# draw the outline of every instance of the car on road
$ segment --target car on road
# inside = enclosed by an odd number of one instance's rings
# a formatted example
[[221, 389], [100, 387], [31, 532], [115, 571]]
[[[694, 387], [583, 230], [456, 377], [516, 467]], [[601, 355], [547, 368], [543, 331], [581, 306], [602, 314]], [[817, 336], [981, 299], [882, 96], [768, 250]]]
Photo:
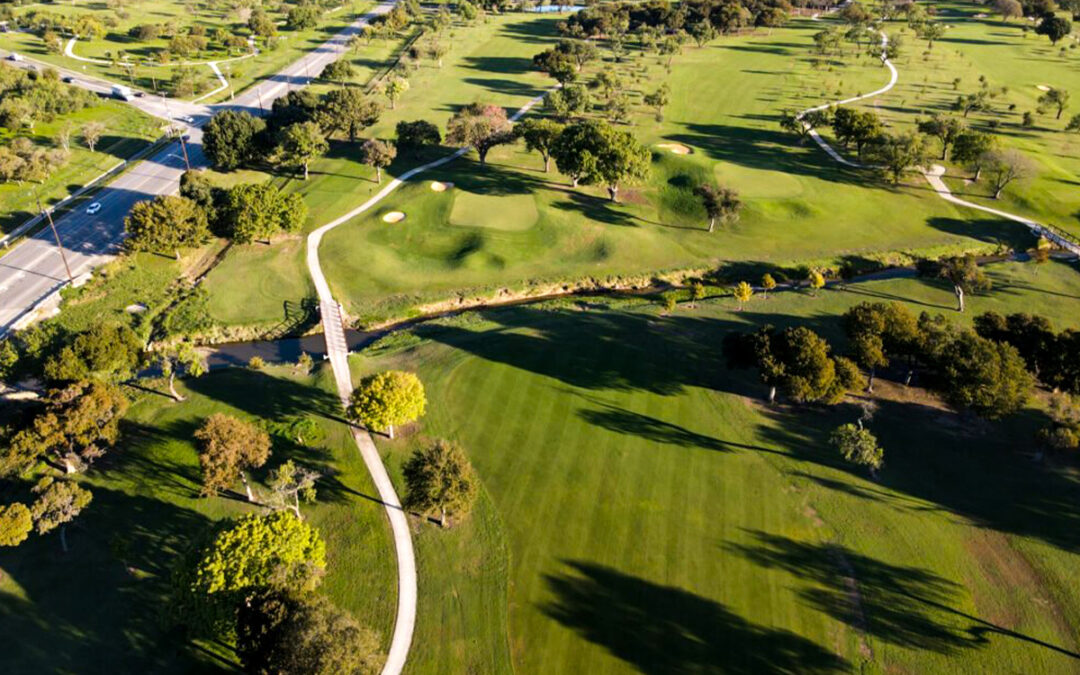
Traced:
[[193, 124], [195, 120], [192, 116], [182, 115], [184, 116], [179, 116], [174, 119], [185, 123], [186, 124]]
[[70, 83], [74, 82], [74, 77], [70, 76], [66, 76], [62, 78], [62, 82], [65, 83]]
[[101, 210], [102, 206], [99, 202], [94, 202], [89, 205], [86, 210], [86, 214], [93, 215], [97, 213]]
[[22, 56], [14, 52], [9, 55], [8, 60], [15, 62], [20, 62], [24, 60]]

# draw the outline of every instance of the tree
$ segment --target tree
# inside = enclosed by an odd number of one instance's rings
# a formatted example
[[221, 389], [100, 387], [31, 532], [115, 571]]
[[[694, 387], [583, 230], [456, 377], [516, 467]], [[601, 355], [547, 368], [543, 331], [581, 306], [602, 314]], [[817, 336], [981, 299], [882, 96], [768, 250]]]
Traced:
[[569, 85], [548, 93], [544, 98], [544, 108], [561, 121], [566, 121], [573, 117], [581, 115], [589, 111], [592, 105], [588, 90], [583, 85]]
[[171, 395], [175, 401], [181, 402], [186, 399], [175, 390], [175, 379], [178, 372], [182, 370], [192, 377], [198, 377], [205, 373], [207, 368], [202, 356], [189, 341], [180, 341], [166, 348], [159, 353], [158, 359], [161, 364], [163, 374], [168, 377], [168, 387]]
[[153, 251], [163, 253], [174, 252], [178, 261], [180, 247], [200, 245], [211, 238], [206, 211], [195, 202], [182, 196], [162, 195], [151, 200], [137, 201], [124, 221], [125, 229], [128, 235], [124, 243], [132, 251]]
[[472, 468], [460, 446], [448, 440], [437, 440], [430, 447], [416, 450], [402, 468], [407, 487], [404, 503], [406, 507], [426, 514], [439, 513], [441, 527], [447, 527], [448, 515], [456, 518], [467, 514], [471, 508], [478, 491], [477, 480]]
[[944, 36], [945, 28], [942, 24], [935, 22], [928, 22], [922, 27], [920, 37], [928, 41], [927, 49], [932, 49], [933, 43]]
[[552, 154], [560, 171], [572, 177], [574, 187], [580, 184], [603, 184], [607, 189], [611, 201], [616, 201], [620, 184], [628, 180], [646, 177], [649, 168], [650, 154], [630, 133], [615, 129], [611, 125], [593, 120], [588, 120], [567, 126], [557, 139], [552, 148]]
[[296, 124], [315, 120], [320, 117], [320, 113], [324, 108], [323, 103], [318, 96], [309, 89], [305, 89], [289, 91], [286, 95], [274, 100], [271, 106], [271, 112], [267, 119], [268, 136], [275, 137], [282, 130], [287, 127]]
[[813, 331], [804, 327], [792, 327], [779, 332], [771, 326], [765, 326], [752, 333], [731, 332], [724, 338], [723, 349], [730, 368], [756, 367], [764, 384], [770, 387], [769, 402], [774, 402], [778, 387], [798, 403], [817, 401], [832, 404], [839, 402], [848, 391], [858, 386], [859, 375], [856, 366], [848, 359], [830, 357], [830, 346]]
[[369, 139], [362, 143], [360, 157], [362, 163], [374, 167], [377, 173], [377, 182], [381, 184], [381, 179], [382, 169], [388, 167], [397, 156], [397, 152], [396, 148], [392, 143], [386, 142], [376, 139]]
[[1017, 0], [994, 0], [993, 7], [1001, 16], [1003, 21], [1007, 22], [1009, 19], [1023, 17], [1023, 9], [1021, 3]]
[[531, 152], [538, 152], [544, 161], [544, 173], [549, 172], [551, 153], [551, 148], [564, 128], [563, 124], [544, 118], [530, 118], [519, 123], [515, 128], [515, 134], [524, 139], [527, 150]]
[[68, 550], [63, 526], [75, 519], [92, 500], [92, 493], [72, 481], [66, 480], [57, 481], [50, 477], [44, 477], [32, 489], [38, 496], [29, 509], [38, 534], [45, 534], [57, 527], [61, 527], [61, 542], [64, 552]]
[[984, 338], [1014, 346], [1025, 362], [1027, 368], [1037, 376], [1054, 385], [1055, 371], [1063, 353], [1049, 321], [1043, 317], [1024, 313], [1016, 313], [1005, 316], [989, 311], [975, 318], [973, 323], [977, 334]]
[[322, 476], [317, 471], [296, 464], [290, 459], [271, 471], [267, 483], [271, 491], [268, 501], [268, 505], [276, 509], [291, 509], [298, 519], [303, 517], [300, 511], [300, 501], [311, 503], [315, 501], [316, 493], [314, 484]]
[[735, 286], [733, 290], [733, 297], [739, 302], [737, 311], [742, 311], [744, 304], [750, 300], [753, 294], [753, 288], [749, 283], [742, 281]]
[[1036, 166], [1033, 161], [1018, 151], [1012, 149], [994, 150], [986, 151], [982, 158], [982, 165], [989, 174], [995, 199], [999, 199], [1004, 189], [1012, 182], [1029, 178], [1034, 176], [1036, 172]]
[[423, 385], [414, 373], [392, 370], [368, 376], [362, 379], [351, 395], [347, 413], [349, 419], [375, 431], [387, 432], [390, 438], [394, 439], [394, 426], [415, 421], [425, 413], [426, 401]]
[[28, 469], [42, 456], [48, 455], [64, 466], [69, 474], [100, 456], [118, 440], [119, 422], [128, 408], [129, 402], [117, 386], [99, 382], [83, 382], [52, 390], [46, 394], [44, 411], [34, 417], [30, 423], [15, 434], [0, 455], [0, 475], [9, 476]]
[[859, 111], [842, 107], [836, 109], [832, 117], [832, 125], [837, 138], [845, 147], [851, 143], [855, 143], [858, 160], [862, 161], [863, 147], [883, 134], [884, 128], [879, 118], [875, 113], [868, 111]]
[[1051, 88], [1039, 97], [1038, 102], [1040, 106], [1053, 107], [1057, 108], [1056, 119], [1060, 119], [1069, 102], [1069, 92], [1059, 89]]
[[368, 97], [359, 88], [344, 88], [331, 91], [324, 97], [323, 104], [316, 116], [321, 127], [330, 135], [343, 130], [351, 142], [355, 142], [363, 130], [376, 123], [382, 111], [380, 104]]
[[1080, 113], [1079, 113], [1072, 116], [1068, 123], [1066, 127], [1066, 131], [1080, 132]]
[[259, 593], [239, 606], [236, 624], [236, 649], [245, 672], [261, 674], [350, 675], [374, 675], [379, 672], [379, 642], [375, 633], [361, 624], [349, 612], [335, 607], [327, 597], [313, 593], [293, 593], [277, 589]]
[[270, 588], [297, 592], [314, 590], [320, 582], [326, 567], [325, 545], [317, 530], [287, 511], [277, 511], [266, 515], [248, 514], [241, 517], [229, 527], [218, 532], [211, 542], [201, 550], [191, 567], [183, 570], [184, 591], [197, 603], [215, 605], [232, 610], [261, 589]]
[[777, 283], [771, 274], [765, 273], [762, 278], [761, 285], [763, 292], [763, 297], [767, 300], [769, 292], [776, 288]]
[[256, 7], [252, 11], [248, 21], [248, 28], [257, 36], [267, 38], [272, 37], [277, 34], [276, 24], [268, 15], [264, 9], [260, 7]]
[[280, 232], [293, 232], [301, 227], [307, 216], [307, 206], [299, 194], [285, 194], [270, 183], [256, 184], [240, 184], [228, 190], [223, 197], [220, 218], [229, 236], [239, 243], [247, 243], [260, 239], [268, 241], [273, 234]]
[[807, 279], [808, 286], [812, 289], [811, 295], [816, 296], [818, 290], [825, 287], [826, 282], [824, 276], [818, 269], [811, 269], [808, 274]]
[[208, 418], [193, 435], [200, 445], [199, 460], [203, 476], [202, 494], [207, 497], [229, 488], [239, 476], [243, 484], [250, 503], [256, 501], [244, 470], [261, 467], [269, 459], [271, 442], [268, 434], [254, 425], [221, 413], [216, 413]]
[[716, 187], [706, 184], [695, 186], [693, 193], [700, 199], [709, 219], [709, 233], [713, 232], [716, 221], [719, 220], [726, 224], [737, 222], [741, 203], [735, 190], [727, 187]]
[[131, 328], [126, 325], [109, 322], [103, 322], [77, 334], [68, 345], [46, 360], [43, 373], [49, 380], [61, 382], [72, 382], [88, 380], [116, 383], [131, 379], [143, 362], [143, 351], [141, 341]]
[[1064, 18], [1051, 14], [1044, 16], [1036, 28], [1035, 33], [1041, 35], [1046, 35], [1054, 46], [1061, 39], [1070, 34], [1072, 30], [1071, 22]]
[[1002, 343], [996, 343], [980, 337], [971, 330], [963, 330], [947, 343], [935, 360], [944, 397], [953, 407], [970, 409], [979, 416], [993, 420], [1012, 414], [1023, 408], [1033, 387], [1033, 379], [1015, 347]]
[[965, 308], [965, 294], [990, 290], [992, 283], [990, 279], [978, 265], [973, 255], [968, 254], [963, 256], [953, 256], [939, 261], [938, 276], [951, 283], [958, 301], [957, 311], [963, 312]]
[[655, 118], [657, 122], [662, 122], [664, 118], [663, 111], [666, 106], [670, 103], [670, 87], [665, 83], [653, 92], [643, 96], [643, 102], [648, 106], [653, 108], [655, 112]]
[[922, 136], [913, 132], [905, 132], [896, 135], [884, 134], [878, 137], [871, 147], [873, 159], [881, 164], [881, 171], [888, 175], [893, 185], [897, 185], [903, 173], [911, 168], [925, 163], [927, 156], [927, 148]]
[[396, 109], [396, 102], [409, 88], [409, 82], [403, 77], [393, 77], [383, 85], [383, 93], [390, 102], [391, 111]]
[[830, 436], [830, 443], [841, 452], [845, 460], [860, 465], [868, 467], [872, 477], [876, 477], [877, 472], [883, 464], [883, 450], [878, 444], [876, 437], [869, 430], [848, 422], [834, 430]]
[[98, 143], [105, 132], [106, 128], [102, 122], [92, 121], [83, 125], [81, 129], [81, 134], [84, 142], [92, 153], [94, 152]]
[[258, 139], [267, 126], [263, 120], [243, 111], [226, 110], [213, 116], [204, 128], [203, 149], [215, 168], [224, 171], [231, 171], [254, 160], [258, 151]]
[[414, 154], [418, 153], [424, 146], [436, 146], [440, 144], [442, 139], [438, 127], [424, 119], [411, 122], [398, 122], [396, 126], [397, 146], [401, 151]]
[[286, 24], [289, 29], [299, 31], [315, 27], [318, 22], [320, 11], [316, 5], [310, 4], [302, 4], [294, 7], [287, 12]]
[[464, 107], [454, 114], [448, 124], [446, 139], [448, 143], [472, 147], [477, 151], [481, 165], [485, 164], [487, 154], [493, 147], [513, 141], [515, 137], [504, 108], [495, 105], [475, 103]]
[[533, 56], [533, 65], [539, 70], [547, 74], [561, 84], [565, 85], [575, 80], [579, 69], [576, 62], [570, 55], [555, 49], [548, 49]]
[[14, 547], [25, 541], [33, 527], [33, 522], [30, 509], [24, 504], [16, 502], [5, 506], [0, 506], [0, 546]]
[[288, 166], [299, 166], [303, 168], [303, 179], [307, 180], [309, 176], [309, 166], [310, 162], [322, 156], [330, 148], [318, 124], [314, 122], [308, 121], [286, 126], [282, 132], [276, 152], [281, 162]]
[[970, 167], [975, 170], [974, 180], [979, 180], [988, 153], [996, 147], [996, 140], [992, 135], [973, 130], [966, 130], [955, 138], [953, 149], [953, 159]]
[[952, 117], [935, 114], [928, 120], [922, 120], [917, 123], [919, 132], [934, 136], [941, 142], [942, 148], [941, 161], [947, 160], [949, 147], [967, 130], [963, 122]]

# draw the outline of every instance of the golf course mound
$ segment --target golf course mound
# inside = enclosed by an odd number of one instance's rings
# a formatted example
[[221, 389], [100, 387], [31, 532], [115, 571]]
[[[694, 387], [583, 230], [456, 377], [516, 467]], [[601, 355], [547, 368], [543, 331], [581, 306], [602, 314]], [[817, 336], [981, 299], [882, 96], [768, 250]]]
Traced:
[[462, 191], [457, 191], [449, 218], [451, 224], [464, 227], [481, 227], [495, 230], [510, 231], [524, 231], [530, 229], [538, 220], [538, 212], [534, 197], [530, 194], [493, 195]]

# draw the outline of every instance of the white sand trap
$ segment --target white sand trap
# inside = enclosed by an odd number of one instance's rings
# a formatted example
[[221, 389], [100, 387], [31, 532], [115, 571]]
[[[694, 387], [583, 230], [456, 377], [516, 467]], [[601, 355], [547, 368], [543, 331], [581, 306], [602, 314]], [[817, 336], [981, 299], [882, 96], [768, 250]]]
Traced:
[[148, 308], [147, 306], [141, 303], [137, 303], [126, 306], [124, 311], [130, 314], [139, 314], [145, 312]]
[[453, 188], [454, 184], [450, 182], [446, 182], [432, 181], [430, 187], [432, 191], [439, 192], [443, 192], [449, 189]]
[[657, 147], [668, 150], [674, 154], [683, 155], [687, 155], [692, 153], [692, 149], [684, 145], [676, 143], [662, 143], [657, 145]]
[[1051, 87], [1047, 85], [1041, 84], [1037, 85], [1036, 84], [1036, 88], [1040, 90], [1045, 92], [1050, 91]]
[[974, 15], [974, 18], [981, 19], [987, 18], [989, 14], [983, 13], [978, 13]]
[[389, 223], [396, 223], [402, 221], [405, 217], [405, 213], [398, 211], [393, 211], [388, 213], [383, 216], [383, 221]]

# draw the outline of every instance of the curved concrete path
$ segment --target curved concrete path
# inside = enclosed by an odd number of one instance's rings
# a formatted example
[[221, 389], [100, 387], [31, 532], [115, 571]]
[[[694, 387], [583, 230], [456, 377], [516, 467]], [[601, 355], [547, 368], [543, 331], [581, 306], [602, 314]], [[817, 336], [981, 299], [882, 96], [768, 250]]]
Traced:
[[[417, 574], [415, 557], [408, 520], [369, 432], [352, 426], [352, 434], [363, 459], [371, 475], [390, 522], [398, 563], [398, 597], [396, 621], [383, 675], [398, 675], [405, 666], [415, 626], [417, 599]], [[367, 211], [415, 175], [444, 165], [466, 154], [471, 148], [464, 147], [446, 156], [409, 170], [392, 180], [377, 193], [357, 208], [313, 231], [307, 238], [306, 261], [319, 297], [321, 317], [327, 349], [339, 396], [346, 405], [353, 388], [348, 361], [348, 352], [340, 304], [335, 299], [321, 268], [318, 252], [323, 236], [332, 229]], [[511, 121], [516, 121], [543, 99], [539, 94], [511, 116]]]
[[[942, 179], [946, 169], [942, 166], [936, 164], [927, 169], [919, 169], [932, 188], [941, 198], [956, 205], [978, 210], [1025, 225], [1037, 236], [1043, 236], [1062, 248], [1080, 256], [1080, 244], [1064, 237], [1056, 231], [1028, 218], [961, 199], [953, 195]], [[888, 37], [883, 31], [881, 34], [882, 62], [890, 70], [890, 80], [885, 86], [870, 93], [809, 108], [799, 113], [796, 118], [799, 122], [808, 113], [827, 109], [833, 106], [843, 105], [880, 95], [891, 90], [898, 81], [898, 72], [887, 56]], [[870, 165], [849, 160], [827, 143], [813, 127], [804, 123], [810, 135], [821, 148], [834, 160], [846, 166], [857, 168], [876, 168]]]

